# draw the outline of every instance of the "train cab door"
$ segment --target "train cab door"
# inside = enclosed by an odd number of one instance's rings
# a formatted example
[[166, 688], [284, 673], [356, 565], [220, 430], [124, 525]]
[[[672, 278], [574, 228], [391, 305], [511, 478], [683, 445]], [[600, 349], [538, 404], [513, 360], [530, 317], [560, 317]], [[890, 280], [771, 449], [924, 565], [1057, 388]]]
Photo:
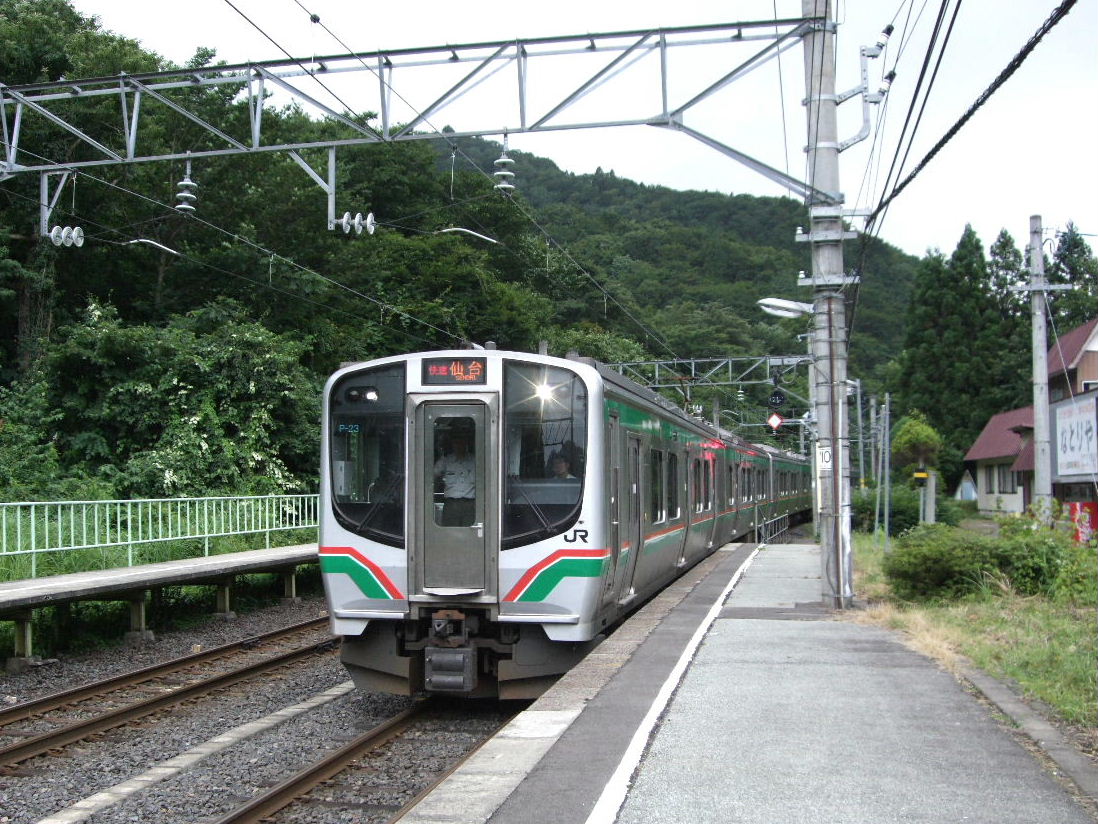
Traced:
[[636, 595], [633, 584], [635, 572], [642, 549], [642, 523], [643, 513], [641, 491], [641, 441], [637, 436], [629, 434], [625, 440], [624, 466], [619, 479], [619, 486], [621, 526], [619, 536], [621, 551], [629, 554], [619, 565], [617, 589], [619, 603], [625, 604]]
[[415, 407], [415, 436], [412, 441], [412, 464], [418, 470], [414, 475], [409, 515], [413, 534], [417, 588], [424, 594], [434, 596], [481, 596], [489, 593], [494, 585], [494, 552], [490, 551], [496, 539], [494, 524], [498, 523], [495, 485], [488, 468], [498, 464], [494, 459], [495, 441], [489, 437], [491, 416], [489, 406], [484, 402], [464, 401], [424, 402]]

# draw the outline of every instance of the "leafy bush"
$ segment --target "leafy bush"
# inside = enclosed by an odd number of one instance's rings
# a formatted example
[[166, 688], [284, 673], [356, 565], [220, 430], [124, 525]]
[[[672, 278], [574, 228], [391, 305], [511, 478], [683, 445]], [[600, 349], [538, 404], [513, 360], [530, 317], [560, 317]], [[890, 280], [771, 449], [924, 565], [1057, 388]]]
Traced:
[[1098, 554], [1094, 540], [1087, 544], [1078, 544], [1072, 541], [1064, 552], [1057, 575], [1050, 585], [1048, 593], [1053, 599], [1062, 603], [1071, 603], [1092, 607], [1098, 606]]
[[[892, 486], [889, 519], [889, 535], [900, 535], [919, 524], [919, 497], [918, 490], [903, 486]], [[876, 507], [876, 489], [870, 486], [864, 495], [855, 494], [853, 502], [854, 528], [860, 531], [872, 532]], [[936, 518], [939, 523], [955, 526], [959, 524], [963, 514], [961, 509], [954, 500], [938, 496], [936, 502]]]
[[1049, 528], [1033, 518], [1016, 516], [1000, 520], [999, 536], [994, 538], [941, 524], [917, 526], [900, 536], [892, 553], [884, 558], [884, 571], [895, 595], [906, 600], [961, 596], [984, 588], [990, 575], [1000, 575], [1016, 591], [1024, 595], [1045, 595], [1061, 602], [1088, 605], [1098, 604], [1098, 581], [1095, 544], [1079, 545], [1063, 530]]
[[922, 524], [899, 536], [893, 551], [884, 558], [884, 570], [895, 594], [906, 601], [939, 597], [955, 597], [975, 591], [981, 586], [987, 575], [995, 572], [997, 568], [994, 542], [987, 537], [943, 524]]
[[1072, 549], [1073, 542], [1071, 536], [1062, 531], [1050, 529], [1034, 518], [1017, 516], [999, 519], [999, 538], [995, 543], [997, 565], [1017, 591], [1026, 595], [1047, 594], [1051, 591]]

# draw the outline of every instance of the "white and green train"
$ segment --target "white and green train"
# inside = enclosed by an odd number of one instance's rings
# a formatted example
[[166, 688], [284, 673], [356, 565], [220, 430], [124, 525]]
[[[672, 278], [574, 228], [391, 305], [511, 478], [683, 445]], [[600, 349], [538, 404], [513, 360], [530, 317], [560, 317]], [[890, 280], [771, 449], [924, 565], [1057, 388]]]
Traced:
[[721, 545], [778, 518], [807, 516], [811, 505], [810, 473], [804, 459], [766, 446], [754, 445], [687, 415], [666, 400], [594, 361], [490, 350], [452, 350], [404, 355], [349, 365], [331, 376], [325, 391], [322, 458], [320, 560], [334, 634], [342, 636], [342, 660], [359, 688], [405, 694], [430, 692], [507, 697], [534, 697], [579, 660], [611, 625]]

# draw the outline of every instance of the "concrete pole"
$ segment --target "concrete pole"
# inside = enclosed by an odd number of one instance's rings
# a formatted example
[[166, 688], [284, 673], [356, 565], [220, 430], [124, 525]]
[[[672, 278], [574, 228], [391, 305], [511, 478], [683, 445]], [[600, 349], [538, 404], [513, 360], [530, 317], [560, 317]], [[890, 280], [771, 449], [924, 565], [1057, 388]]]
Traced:
[[1046, 293], [1042, 233], [1042, 220], [1040, 215], [1030, 217], [1030, 288], [1032, 328], [1032, 377], [1034, 420], [1034, 455], [1035, 467], [1032, 505], [1039, 517], [1048, 518], [1051, 514], [1052, 492], [1051, 481], [1050, 425], [1049, 414], [1046, 317], [1045, 313]]
[[855, 379], [858, 429], [858, 459], [859, 481], [859, 490], [864, 493], [866, 486], [866, 481], [864, 455], [865, 448], [864, 427], [864, 421], [862, 405], [861, 379]]
[[852, 603], [852, 559], [850, 549], [849, 444], [846, 408], [846, 331], [843, 287], [852, 281], [844, 273], [842, 241], [848, 236], [843, 227], [839, 178], [834, 56], [835, 26], [828, 16], [828, 0], [802, 0], [802, 16], [821, 20], [804, 39], [809, 183], [819, 194], [809, 196], [810, 231], [805, 239], [811, 243], [812, 275], [807, 284], [814, 288], [814, 316], [813, 343], [817, 380], [815, 393], [818, 433], [818, 463], [817, 480], [821, 494], [819, 530], [821, 542], [822, 601], [827, 607], [844, 608]]

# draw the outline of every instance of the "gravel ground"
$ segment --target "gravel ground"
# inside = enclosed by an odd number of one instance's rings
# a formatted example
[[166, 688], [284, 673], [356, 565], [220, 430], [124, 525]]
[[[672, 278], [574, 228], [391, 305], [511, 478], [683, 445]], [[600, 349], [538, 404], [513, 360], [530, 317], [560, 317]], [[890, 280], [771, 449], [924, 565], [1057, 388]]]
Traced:
[[[143, 721], [134, 726], [107, 733], [102, 738], [68, 747], [63, 758], [40, 758], [25, 762], [15, 776], [0, 776], [0, 823], [27, 824], [91, 794], [125, 780], [174, 755], [248, 721], [260, 718], [348, 679], [335, 653], [314, 659], [310, 665], [283, 670], [241, 689], [225, 690], [214, 703], [208, 700], [177, 707], [166, 715]], [[324, 614], [325, 604], [321, 597], [290, 606], [277, 606], [241, 615], [234, 621], [213, 620], [188, 630], [166, 633], [155, 641], [131, 646], [122, 645], [94, 653], [64, 657], [17, 675], [4, 675], [0, 692], [5, 703], [27, 700], [115, 674], [172, 659], [188, 653], [195, 643], [211, 648]]]
[[114, 675], [174, 659], [190, 653], [194, 644], [201, 644], [206, 649], [251, 637], [326, 614], [325, 600], [320, 596], [304, 599], [300, 604], [269, 607], [258, 611], [238, 614], [236, 619], [229, 621], [214, 619], [194, 628], [158, 634], [156, 640], [129, 645], [122, 644], [93, 652], [49, 659], [18, 674], [0, 673], [0, 702], [7, 705], [32, 699]]
[[[231, 689], [66, 749], [61, 758], [38, 758], [24, 763], [15, 775], [0, 775], [0, 824], [31, 824], [76, 802], [124, 782], [197, 745], [348, 681], [336, 654], [329, 654], [237, 689]], [[319, 757], [409, 706], [410, 699], [356, 690], [206, 757], [185, 771], [155, 783], [91, 815], [90, 824], [199, 824], [216, 818]], [[319, 823], [383, 821], [421, 790], [433, 775], [476, 744], [500, 723], [507, 708], [492, 702], [456, 702], [442, 707], [433, 726], [367, 759], [366, 768], [324, 787], [320, 802], [300, 804], [284, 812], [282, 821]], [[312, 599], [291, 607], [278, 606], [162, 636], [155, 641], [64, 658], [17, 675], [4, 676], [0, 694], [26, 700], [93, 680], [184, 655], [195, 644], [214, 647], [323, 614], [323, 599]]]

